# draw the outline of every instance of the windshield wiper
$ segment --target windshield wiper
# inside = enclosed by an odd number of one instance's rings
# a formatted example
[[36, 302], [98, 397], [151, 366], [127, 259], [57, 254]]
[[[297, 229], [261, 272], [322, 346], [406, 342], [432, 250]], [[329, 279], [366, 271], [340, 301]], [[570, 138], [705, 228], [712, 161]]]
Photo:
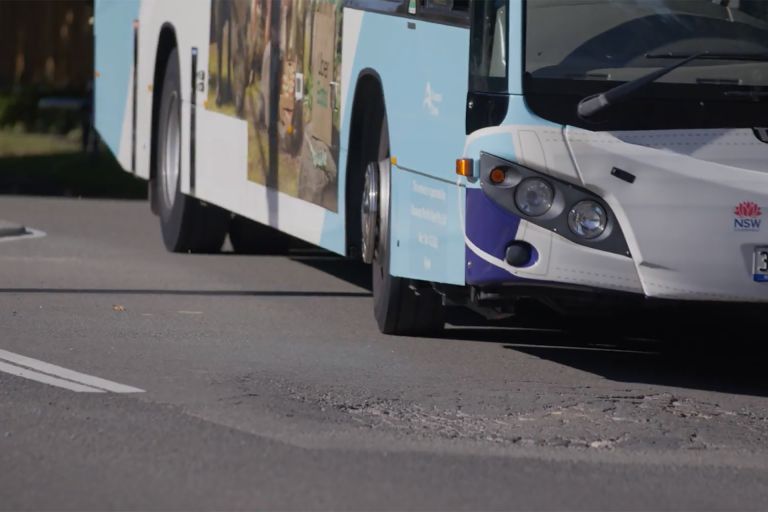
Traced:
[[716, 53], [707, 51], [692, 55], [688, 54], [665, 53], [661, 54], [645, 54], [646, 59], [686, 59], [691, 57], [695, 57], [699, 60], [723, 60], [746, 61], [764, 61], [768, 60], [768, 52], [754, 53], [742, 53], [720, 52]]
[[708, 59], [717, 60], [764, 61], [768, 61], [768, 53], [714, 53], [706, 51], [690, 55], [672, 54], [647, 54], [646, 59], [679, 59], [679, 61], [646, 75], [622, 84], [603, 93], [596, 94], [582, 99], [578, 105], [578, 115], [582, 118], [589, 118], [609, 107], [627, 99], [646, 86], [680, 67], [696, 60]]

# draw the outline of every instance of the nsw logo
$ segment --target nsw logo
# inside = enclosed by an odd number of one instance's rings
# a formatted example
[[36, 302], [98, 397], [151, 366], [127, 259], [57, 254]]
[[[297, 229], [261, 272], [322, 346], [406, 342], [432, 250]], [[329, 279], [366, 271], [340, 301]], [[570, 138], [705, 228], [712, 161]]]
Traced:
[[752, 201], [746, 201], [741, 203], [735, 208], [734, 229], [737, 231], [760, 231], [762, 219], [761, 220], [762, 212], [760, 206]]

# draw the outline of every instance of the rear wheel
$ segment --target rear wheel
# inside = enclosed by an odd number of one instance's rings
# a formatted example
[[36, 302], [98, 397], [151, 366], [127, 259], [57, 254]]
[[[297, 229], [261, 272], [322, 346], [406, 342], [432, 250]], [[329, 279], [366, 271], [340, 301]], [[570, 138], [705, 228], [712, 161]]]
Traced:
[[179, 62], [177, 50], [175, 48], [168, 57], [163, 81], [157, 131], [155, 163], [156, 175], [153, 185], [158, 208], [164, 244], [170, 252], [182, 252], [209, 253], [219, 251], [224, 241], [231, 215], [222, 209], [181, 193], [180, 187], [181, 165], [181, 106]]
[[378, 150], [370, 153], [366, 167], [361, 206], [361, 230], [363, 259], [372, 265], [372, 281], [374, 304], [374, 315], [381, 333], [396, 335], [428, 335], [438, 333], [444, 326], [444, 309], [441, 298], [428, 284], [393, 276], [390, 270], [390, 186], [389, 143], [386, 117], [382, 108], [378, 116], [373, 116], [380, 128], [378, 139]]

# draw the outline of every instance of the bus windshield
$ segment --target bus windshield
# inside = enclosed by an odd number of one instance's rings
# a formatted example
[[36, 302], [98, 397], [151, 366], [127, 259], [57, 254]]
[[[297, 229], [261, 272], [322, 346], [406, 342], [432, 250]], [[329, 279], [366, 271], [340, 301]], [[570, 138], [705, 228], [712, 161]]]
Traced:
[[[699, 53], [745, 55], [768, 54], [768, 2], [761, 0], [527, 0], [526, 27], [525, 74], [528, 92], [532, 94], [556, 94], [555, 82], [563, 91], [568, 88], [563, 82], [582, 82], [574, 87], [586, 93], [595, 93], [669, 65], [674, 58], [682, 58]], [[700, 60], [679, 68], [659, 79], [657, 85], [649, 88], [645, 95], [668, 100], [681, 96], [713, 99], [721, 103], [728, 98], [732, 101], [754, 100], [756, 96], [725, 95], [726, 92], [753, 90], [768, 86], [768, 63], [757, 59], [722, 58]]]

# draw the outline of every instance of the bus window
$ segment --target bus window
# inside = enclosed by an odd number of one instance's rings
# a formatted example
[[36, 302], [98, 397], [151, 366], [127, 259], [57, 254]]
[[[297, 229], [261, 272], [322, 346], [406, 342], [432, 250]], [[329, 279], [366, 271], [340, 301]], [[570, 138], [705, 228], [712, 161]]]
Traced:
[[468, 5], [467, 0], [423, 0], [418, 10], [418, 17], [424, 20], [453, 25], [463, 26], [467, 26], [469, 22]]
[[509, 43], [508, 24], [509, 4], [508, 0], [480, 0], [471, 2], [469, 76], [469, 86], [466, 116], [466, 133], [468, 134], [482, 128], [500, 125], [507, 114], [509, 102], [508, 91], [508, 81], [509, 65], [508, 61]]
[[603, 129], [645, 129], [747, 127], [763, 124], [768, 110], [765, 102], [744, 102], [744, 97], [751, 91], [768, 86], [768, 64], [759, 57], [768, 53], [768, 29], [766, 2], [751, 0], [588, 0], [528, 0], [526, 5], [524, 92], [530, 108], [541, 117], [559, 123], [589, 128], [590, 124], [577, 117], [576, 105], [582, 99], [658, 70], [682, 57], [699, 53], [732, 54], [734, 58], [696, 60], [665, 75], [622, 106], [605, 111], [599, 120]]
[[508, 35], [508, 2], [504, 0], [474, 1], [472, 17], [472, 33], [470, 45], [470, 90], [475, 91], [495, 93], [503, 93], [507, 91], [508, 62], [507, 57]]

